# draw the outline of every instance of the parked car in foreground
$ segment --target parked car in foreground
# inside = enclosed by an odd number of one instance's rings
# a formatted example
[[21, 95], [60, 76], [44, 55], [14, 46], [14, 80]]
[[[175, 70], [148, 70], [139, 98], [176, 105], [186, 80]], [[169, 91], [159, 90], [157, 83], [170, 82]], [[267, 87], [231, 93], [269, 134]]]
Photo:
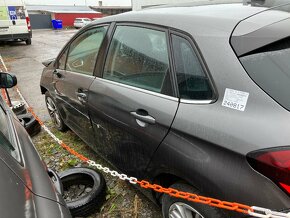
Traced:
[[[250, 6], [245, 3], [206, 5], [195, 7], [197, 3], [185, 5], [161, 7], [123, 14], [98, 20], [82, 29], [68, 42], [54, 61], [46, 61], [40, 84], [49, 113], [59, 130], [65, 130], [67, 126], [103, 157], [124, 173], [168, 187], [234, 202], [285, 211], [290, 209], [290, 103], [289, 98], [290, 70], [290, 21], [289, 4], [282, 7], [269, 8]], [[147, 195], [161, 206], [164, 217], [194, 217], [212, 218], [227, 217], [229, 212], [148, 191]], [[233, 213], [229, 217], [241, 217], [245, 215]]]
[[[18, 119], [8, 107], [0, 95], [0, 172], [1, 176], [0, 181], [0, 190], [1, 194], [0, 201], [1, 217], [15, 217], [19, 218], [23, 217], [39, 218], [43, 217], [66, 218], [71, 217], [70, 213], [60, 193], [62, 186], [58, 176], [51, 170], [48, 171], [45, 167], [33, 145], [31, 140], [25, 129], [21, 124]], [[0, 88], [12, 88], [16, 83], [16, 78], [12, 75], [0, 72]]]
[[76, 18], [74, 21], [74, 26], [76, 29], [81, 28], [92, 22], [92, 20], [88, 18]]

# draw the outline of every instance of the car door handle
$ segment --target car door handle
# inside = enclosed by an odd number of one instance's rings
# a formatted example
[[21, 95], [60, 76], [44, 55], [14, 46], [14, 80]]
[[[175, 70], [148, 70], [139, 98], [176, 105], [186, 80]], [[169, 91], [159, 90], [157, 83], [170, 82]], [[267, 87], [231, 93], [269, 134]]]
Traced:
[[59, 78], [63, 77], [61, 76], [63, 75], [59, 72], [57, 72], [59, 71], [55, 69], [53, 72], [53, 74], [57, 76]]
[[76, 94], [78, 99], [81, 103], [86, 103], [87, 101], [87, 95], [86, 94], [81, 92], [77, 92]]
[[154, 118], [147, 113], [147, 115], [139, 114], [138, 111], [136, 112], [130, 112], [130, 114], [138, 120], [142, 121], [149, 124], [155, 124], [155, 118]]

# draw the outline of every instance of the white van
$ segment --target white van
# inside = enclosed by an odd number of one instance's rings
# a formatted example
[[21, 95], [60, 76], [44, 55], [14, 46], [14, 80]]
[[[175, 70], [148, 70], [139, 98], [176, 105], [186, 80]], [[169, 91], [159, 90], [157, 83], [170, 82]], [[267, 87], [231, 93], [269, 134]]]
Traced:
[[27, 45], [31, 44], [32, 33], [31, 28], [30, 21], [24, 2], [24, 0], [0, 0], [0, 41], [8, 40], [11, 41], [19, 41], [17, 40], [25, 41]]

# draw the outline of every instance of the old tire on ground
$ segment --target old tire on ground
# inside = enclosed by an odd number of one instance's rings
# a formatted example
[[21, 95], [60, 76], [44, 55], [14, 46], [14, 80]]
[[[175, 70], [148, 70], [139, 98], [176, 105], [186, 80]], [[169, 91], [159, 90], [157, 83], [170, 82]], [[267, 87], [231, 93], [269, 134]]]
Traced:
[[[172, 197], [166, 194], [165, 193], [162, 197], [162, 209], [163, 217], [166, 218], [173, 217], [171, 218], [179, 217], [183, 217], [182, 214], [186, 214], [189, 215], [185, 217], [214, 218], [222, 218], [226, 217], [224, 213], [219, 209], [205, 205], [188, 201], [181, 199]], [[202, 195], [200, 192], [191, 186], [187, 184], [183, 183], [179, 182], [181, 183], [176, 183], [169, 188], [171, 188], [186, 192], [194, 193], [195, 194]]]
[[[87, 168], [73, 168], [60, 173], [59, 174], [62, 183], [64, 192], [63, 196], [68, 207], [73, 217], [85, 217], [90, 215], [96, 211], [100, 209], [105, 200], [106, 190], [106, 186], [104, 178], [101, 174], [91, 169]], [[76, 193], [73, 197], [70, 192]]]
[[11, 102], [12, 106], [12, 108], [11, 106], [13, 112], [17, 115], [24, 114], [28, 113], [27, 112], [24, 102], [18, 101], [13, 101]]
[[22, 114], [17, 116], [20, 122], [24, 127], [30, 136], [34, 136], [38, 134], [41, 130], [41, 127], [37, 120], [31, 115], [33, 114], [27, 113], [26, 114]]
[[55, 102], [49, 92], [47, 91], [45, 94], [45, 100], [47, 109], [50, 116], [55, 126], [58, 130], [63, 132], [67, 130], [68, 128], [64, 122], [61, 117], [58, 109]]

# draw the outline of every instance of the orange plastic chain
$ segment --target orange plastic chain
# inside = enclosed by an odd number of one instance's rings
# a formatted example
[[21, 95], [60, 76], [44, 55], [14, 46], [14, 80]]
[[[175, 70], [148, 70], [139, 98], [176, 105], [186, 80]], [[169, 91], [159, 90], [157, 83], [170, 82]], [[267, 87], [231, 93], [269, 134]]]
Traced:
[[[87, 162], [89, 159], [80, 154], [71, 148], [67, 145], [64, 143], [63, 142], [59, 143], [59, 144], [70, 153], [75, 156], [81, 160], [85, 162]], [[29, 111], [31, 113], [34, 118], [38, 121], [41, 126], [44, 126], [44, 124], [41, 120], [35, 113], [31, 107], [30, 107], [26, 110]]]
[[179, 198], [193, 202], [198, 203], [204, 204], [215, 207], [225, 209], [242, 213], [246, 214], [250, 211], [254, 212], [253, 211], [253, 210], [250, 206], [242, 204], [223, 201], [217, 199], [211, 198], [206, 197], [190, 193], [181, 191], [175, 189], [169, 188], [165, 188], [159, 185], [155, 184], [151, 184], [147, 181], [143, 180], [141, 181], [137, 181], [137, 182], [140, 186], [141, 187], [147, 189], [151, 189], [157, 192], [167, 194], [173, 197]]
[[7, 105], [9, 106], [9, 103], [7, 95], [5, 89], [2, 88], [1, 91], [3, 98]]
[[[136, 183], [141, 187], [145, 189], [150, 189], [155, 191], [161, 193], [167, 194], [173, 197], [178, 198], [197, 203], [199, 203], [215, 207], [246, 214], [249, 214], [249, 212], [254, 212], [254, 211], [250, 206], [242, 204], [224, 201], [222, 201], [217, 199], [206, 197], [191, 193], [181, 191], [171, 188], [165, 188], [157, 184], [152, 184], [147, 181], [143, 180], [141, 181], [137, 180]], [[89, 163], [89, 159], [82, 155], [78, 153], [78, 152], [71, 148], [63, 142], [61, 140], [57, 139], [58, 143], [66, 150], [71, 154], [75, 156], [85, 163]], [[40, 124], [43, 127], [47, 129], [44, 124], [40, 119], [35, 113], [31, 107], [28, 107], [27, 111], [28, 110]], [[56, 138], [55, 136], [52, 138]]]

